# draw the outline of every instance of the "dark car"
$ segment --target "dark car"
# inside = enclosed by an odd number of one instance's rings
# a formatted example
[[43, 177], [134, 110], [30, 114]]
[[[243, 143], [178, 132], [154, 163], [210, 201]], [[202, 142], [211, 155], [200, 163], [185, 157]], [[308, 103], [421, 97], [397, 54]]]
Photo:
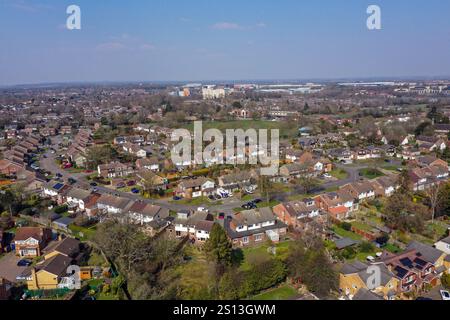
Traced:
[[33, 262], [27, 259], [21, 259], [23, 260], [19, 260], [17, 264], [17, 266], [23, 267], [27, 267], [31, 265], [32, 263]]
[[89, 186], [96, 187], [99, 185], [97, 183], [93, 182], [89, 184], [91, 185]]
[[219, 221], [220, 220], [224, 220], [225, 218], [225, 213], [219, 213], [218, 216]]
[[135, 188], [134, 188], [130, 191], [134, 194], [137, 194], [141, 191], [139, 189]]
[[68, 180], [69, 184], [73, 185], [74, 184], [78, 182], [73, 178], [69, 178]]
[[174, 196], [173, 199], [174, 201], [178, 201], [182, 199], [182, 198], [178, 196]]
[[58, 173], [57, 172], [56, 177], [61, 178], [64, 176], [60, 173]]
[[127, 184], [127, 186], [135, 186], [136, 184], [136, 182], [134, 181], [128, 181]]

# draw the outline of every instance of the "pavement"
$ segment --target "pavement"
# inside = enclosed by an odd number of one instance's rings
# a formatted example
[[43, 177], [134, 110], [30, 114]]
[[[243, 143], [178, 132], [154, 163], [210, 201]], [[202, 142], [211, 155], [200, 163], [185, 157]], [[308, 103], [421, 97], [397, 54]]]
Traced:
[[24, 272], [27, 267], [23, 267], [17, 266], [17, 262], [22, 259], [21, 258], [16, 256], [14, 252], [10, 252], [0, 258], [0, 278], [3, 278], [13, 283], [17, 283], [16, 277], [20, 275]]

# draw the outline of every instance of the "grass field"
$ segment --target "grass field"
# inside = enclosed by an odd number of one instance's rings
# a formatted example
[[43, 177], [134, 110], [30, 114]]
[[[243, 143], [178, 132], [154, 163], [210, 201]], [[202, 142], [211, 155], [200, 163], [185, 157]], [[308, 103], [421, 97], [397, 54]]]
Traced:
[[368, 168], [364, 168], [366, 169], [362, 169], [359, 171], [361, 175], [368, 179], [374, 179], [385, 175], [380, 171], [376, 169]]
[[[235, 121], [213, 121], [203, 122], [203, 131], [210, 129], [217, 129], [221, 131], [224, 131], [228, 129], [242, 129], [244, 130], [253, 129], [257, 130], [262, 129], [280, 129], [280, 138], [284, 138], [284, 139], [296, 137], [298, 134], [298, 126], [290, 125], [285, 122], [266, 121], [260, 120], [237, 120]], [[194, 127], [194, 123], [191, 123], [184, 126], [187, 130], [193, 131]]]
[[285, 285], [278, 288], [270, 290], [252, 297], [251, 300], [287, 300], [291, 298], [296, 296], [298, 293], [296, 289], [291, 286], [287, 285]]
[[332, 176], [337, 179], [341, 180], [346, 179], [348, 178], [348, 174], [345, 170], [341, 169], [335, 169], [329, 174]]

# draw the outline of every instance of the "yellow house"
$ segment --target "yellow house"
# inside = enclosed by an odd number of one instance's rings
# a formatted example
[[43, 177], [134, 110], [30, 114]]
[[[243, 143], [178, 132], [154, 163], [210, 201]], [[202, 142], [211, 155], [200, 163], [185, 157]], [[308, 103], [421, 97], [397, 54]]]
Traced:
[[344, 265], [339, 275], [339, 288], [342, 294], [352, 299], [361, 289], [368, 290], [368, 284], [370, 284], [370, 276], [374, 273], [367, 270], [371, 266], [375, 266], [379, 267], [380, 273], [380, 286], [370, 291], [386, 299], [393, 299], [396, 297], [399, 284], [399, 280], [395, 277], [383, 263], [369, 265], [359, 261], [355, 261]]
[[72, 259], [66, 256], [58, 254], [46, 260], [41, 264], [37, 265], [29, 270], [29, 274], [25, 274], [26, 283], [29, 290], [46, 290], [57, 289], [59, 284], [61, 283], [61, 280], [67, 276], [67, 268], [71, 265]]
[[43, 250], [43, 254], [45, 261], [59, 254], [68, 257], [75, 258], [79, 255], [81, 247], [81, 242], [73, 238], [68, 237], [52, 243]]

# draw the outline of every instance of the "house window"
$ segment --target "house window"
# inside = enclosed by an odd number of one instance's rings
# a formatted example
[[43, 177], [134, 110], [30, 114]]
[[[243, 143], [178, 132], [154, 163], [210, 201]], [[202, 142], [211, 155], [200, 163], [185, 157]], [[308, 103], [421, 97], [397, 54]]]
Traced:
[[249, 238], [248, 237], [244, 237], [243, 236], [242, 241], [244, 244], [248, 244], [249, 242]]
[[255, 241], [258, 242], [263, 240], [263, 234], [259, 234], [255, 235]]

